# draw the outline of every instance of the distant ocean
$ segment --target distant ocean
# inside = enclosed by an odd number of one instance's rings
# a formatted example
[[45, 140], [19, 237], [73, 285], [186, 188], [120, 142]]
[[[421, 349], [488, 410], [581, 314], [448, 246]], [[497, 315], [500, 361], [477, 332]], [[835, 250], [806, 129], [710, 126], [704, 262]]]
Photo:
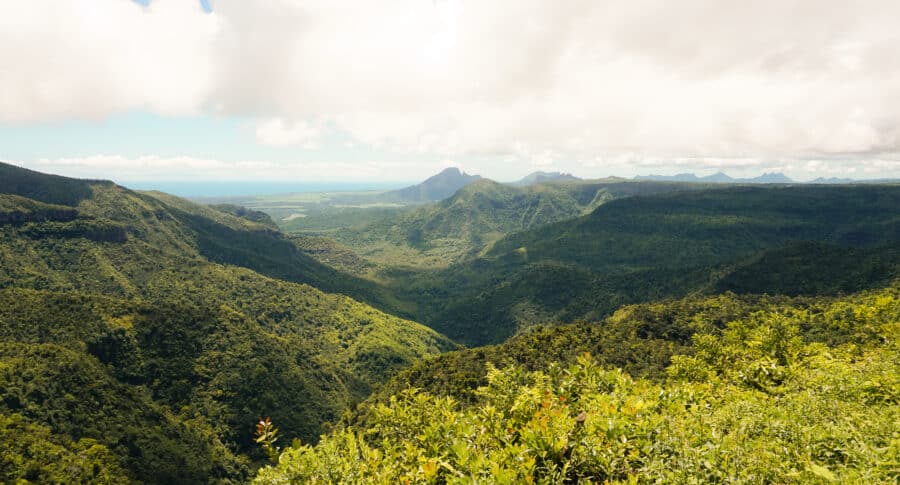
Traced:
[[416, 182], [351, 182], [329, 181], [308, 182], [216, 181], [204, 182], [184, 181], [123, 181], [118, 183], [126, 187], [137, 190], [156, 190], [187, 198], [220, 197], [241, 197], [245, 196], [308, 192], [326, 192], [380, 190], [390, 190], [411, 185]]

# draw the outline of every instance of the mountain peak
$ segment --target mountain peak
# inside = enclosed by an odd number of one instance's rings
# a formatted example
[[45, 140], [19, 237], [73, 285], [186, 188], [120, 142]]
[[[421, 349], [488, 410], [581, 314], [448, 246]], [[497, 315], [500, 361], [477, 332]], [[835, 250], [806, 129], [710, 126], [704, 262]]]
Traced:
[[465, 175], [458, 167], [447, 167], [441, 171], [437, 174], [429, 178], [432, 178], [440, 176], [457, 175]]
[[765, 173], [762, 175], [746, 181], [756, 183], [793, 183], [793, 180], [788, 177], [782, 173], [778, 172], [773, 172], [771, 173]]
[[477, 175], [470, 175], [455, 167], [448, 167], [418, 184], [386, 193], [389, 198], [399, 199], [406, 202], [420, 203], [442, 200], [450, 197], [463, 187], [482, 178]]
[[703, 177], [699, 177], [698, 180], [706, 182], [721, 183], [726, 183], [735, 181], [735, 179], [720, 171], [719, 171], [711, 175]]
[[770, 184], [783, 183], [794, 183], [794, 181], [782, 173], [765, 173], [759, 176], [750, 178], [734, 178], [729, 176], [723, 172], [719, 171], [711, 175], [699, 177], [693, 173], [682, 173], [675, 175], [668, 176], [660, 175], [636, 176], [634, 180], [666, 181], [673, 182], [695, 182], [718, 183]]

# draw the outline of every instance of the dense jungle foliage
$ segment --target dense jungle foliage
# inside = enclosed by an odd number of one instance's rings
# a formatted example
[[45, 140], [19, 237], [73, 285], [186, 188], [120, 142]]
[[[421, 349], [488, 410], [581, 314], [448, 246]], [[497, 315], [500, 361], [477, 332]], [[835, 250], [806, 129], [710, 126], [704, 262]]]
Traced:
[[394, 283], [398, 297], [417, 302], [413, 318], [464, 344], [473, 346], [501, 342], [532, 325], [600, 319], [626, 304], [726, 291], [798, 295], [836, 294], [877, 287], [900, 275], [900, 254], [897, 249], [900, 238], [900, 186], [842, 187], [808, 186], [780, 187], [734, 187], [622, 198], [605, 203], [588, 215], [508, 235], [491, 246], [483, 255], [440, 270], [398, 274]]
[[[298, 282], [339, 275], [323, 287], [348, 282], [345, 293], [353, 293], [354, 279], [307, 258], [287, 237], [250, 219], [157, 193], [136, 193], [109, 183], [51, 177], [0, 164], [0, 284], [0, 415], [14, 425], [54, 436], [54, 443], [83, 443], [97, 458], [99, 477], [105, 469], [123, 469], [126, 478], [155, 483], [197, 483], [247, 480], [253, 461], [264, 458], [252, 441], [253, 422], [267, 414], [290, 429], [284, 437], [315, 440], [333, 420], [395, 371], [425, 356], [455, 348], [449, 340], [414, 322], [394, 317], [343, 295], [326, 293]], [[54, 469], [26, 447], [3, 459], [17, 464], [18, 478], [53, 476]]]
[[[900, 439], [896, 425], [900, 420], [900, 291], [894, 288], [836, 299], [749, 300], [726, 296], [702, 301], [627, 308], [613, 319], [634, 322], [621, 324], [636, 330], [662, 316], [672, 317], [669, 327], [683, 331], [684, 345], [655, 363], [666, 371], [651, 378], [634, 377], [618, 368], [603, 367], [586, 352], [566, 363], [550, 363], [556, 356], [542, 357], [547, 346], [573, 354], [584, 344], [575, 339], [559, 344], [560, 331], [521, 338], [531, 345], [530, 372], [517, 362], [500, 369], [489, 362], [481, 367], [485, 383], [460, 400], [455, 391], [430, 382], [431, 392], [409, 388], [370, 406], [360, 424], [338, 428], [315, 446], [296, 444], [282, 453], [277, 465], [261, 470], [254, 483], [867, 483], [895, 483], [900, 477]], [[453, 364], [442, 358], [428, 363], [434, 374], [453, 372]], [[506, 356], [524, 343], [502, 344], [494, 356]], [[649, 349], [648, 361], [659, 359]]]
[[[328, 235], [282, 234], [267, 213], [231, 204], [205, 206], [159, 192], [135, 192], [108, 182], [55, 177], [0, 163], [0, 482], [23, 483], [352, 483], [797, 482], [894, 483], [900, 479], [898, 348], [900, 313], [900, 187], [723, 187], [655, 182], [580, 181], [512, 187], [485, 180], [470, 181], [450, 199], [407, 209], [347, 207], [362, 224], [341, 233], [342, 244]], [[371, 193], [346, 196], [362, 204]]]
[[447, 199], [376, 220], [370, 223], [342, 229], [330, 234], [362, 256], [383, 267], [395, 269], [416, 268], [441, 268], [480, 254], [483, 250], [505, 235], [580, 216], [611, 200], [641, 194], [653, 194], [702, 188], [704, 185], [648, 182], [625, 182], [620, 179], [547, 183], [520, 187], [502, 184], [486, 179], [480, 179], [465, 186]]

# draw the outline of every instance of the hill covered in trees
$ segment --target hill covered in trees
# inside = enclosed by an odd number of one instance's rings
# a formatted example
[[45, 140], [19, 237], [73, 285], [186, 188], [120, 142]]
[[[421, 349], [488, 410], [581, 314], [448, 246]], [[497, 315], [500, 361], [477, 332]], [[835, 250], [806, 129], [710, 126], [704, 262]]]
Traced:
[[475, 257], [492, 244], [507, 235], [580, 216], [611, 200], [638, 195], [702, 189], [704, 185], [645, 182], [624, 182], [618, 179], [591, 181], [562, 181], [517, 187], [484, 179], [480, 179], [460, 189], [450, 197], [439, 202], [422, 206], [334, 232], [332, 236], [362, 256], [389, 270], [415, 268], [439, 268]]
[[223, 481], [243, 481], [256, 451], [252, 444], [252, 424], [264, 414], [291, 425], [290, 435], [314, 441], [323, 430], [322, 424], [333, 420], [396, 370], [426, 356], [454, 348], [449, 340], [418, 324], [389, 315], [344, 295], [325, 293], [304, 283], [335, 289], [347, 282], [345, 293], [363, 293], [372, 286], [324, 266], [303, 254], [291, 241], [264, 223], [159, 193], [139, 193], [105, 182], [65, 179], [0, 164], [0, 347], [0, 413], [11, 428], [33, 429], [51, 438], [41, 452], [20, 447], [1, 458], [32, 479], [54, 476], [53, 464], [42, 462], [39, 454], [74, 442], [97, 456], [96, 477], [122, 469], [127, 477], [154, 483]]
[[[383, 399], [369, 402], [355, 424], [339, 427], [315, 446], [297, 444], [282, 453], [277, 465], [261, 470], [254, 483], [351, 482], [469, 483], [476, 481], [519, 483], [695, 483], [718, 482], [776, 483], [896, 483], [900, 448], [894, 425], [900, 417], [900, 345], [900, 293], [895, 287], [840, 298], [752, 299], [730, 296], [627, 307], [603, 323], [572, 325], [524, 336], [480, 354], [478, 349], [448, 354], [398, 376], [395, 385], [409, 387]], [[599, 363], [615, 361], [622, 350], [655, 368], [644, 378]], [[586, 341], [579, 336], [602, 333], [608, 336]]]
[[135, 192], [108, 182], [55, 177], [0, 163], [0, 477], [3, 481], [123, 483], [191, 483], [380, 482], [679, 482], [702, 481], [890, 483], [897, 478], [898, 371], [900, 186], [718, 186], [664, 182], [562, 181], [517, 187], [477, 179], [438, 203], [376, 213], [353, 228], [319, 234], [282, 234], [266, 213], [232, 204], [205, 206], [159, 192]]
[[825, 294], [860, 290], [883, 283], [900, 274], [897, 246], [900, 235], [900, 186], [800, 186], [768, 188], [739, 187], [623, 197], [603, 204], [587, 215], [510, 234], [494, 243], [479, 256], [442, 269], [407, 274], [396, 283], [397, 294], [418, 304], [414, 318], [465, 344], [477, 345], [500, 342], [531, 324], [599, 318], [626, 304], [699, 293], [715, 293], [729, 290], [754, 293]]

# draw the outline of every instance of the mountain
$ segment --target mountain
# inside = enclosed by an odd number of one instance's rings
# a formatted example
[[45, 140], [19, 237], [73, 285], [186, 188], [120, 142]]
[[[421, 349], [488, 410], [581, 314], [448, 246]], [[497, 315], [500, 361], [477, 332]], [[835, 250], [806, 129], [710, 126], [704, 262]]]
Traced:
[[892, 185], [900, 183], [900, 179], [863, 179], [837, 178], [833, 177], [829, 178], [820, 177], [805, 183], [814, 184], [862, 184], [873, 185], [871, 184], [880, 185], [890, 184]]
[[[51, 176], [0, 163], [0, 419], [48, 434], [54, 443], [96, 444], [97, 474], [119, 466], [131, 479], [154, 483], [243, 482], [251, 462], [261, 457], [252, 440], [253, 424], [266, 415], [285, 425], [284, 440], [317, 441], [327, 421], [332, 421], [397, 370], [417, 360], [456, 347], [448, 339], [419, 324], [384, 313], [344, 294], [360, 294], [387, 301], [392, 298], [372, 284], [337, 272], [305, 255], [292, 240], [271, 228], [264, 217], [227, 208], [220, 210], [156, 192], [135, 192], [106, 181], [88, 181]], [[343, 294], [324, 293], [309, 282]]]
[[733, 178], [721, 172], [716, 173], [708, 176], [699, 177], [691, 173], [684, 173], [671, 176], [656, 175], [640, 176], [635, 176], [633, 180], [644, 181], [692, 182], [699, 183], [726, 183], [749, 184], [785, 184], [794, 183], [794, 181], [783, 174], [779, 173], [768, 173], [752, 178]]
[[717, 173], [708, 176], [695, 178], [699, 182], [718, 183], [731, 183], [736, 181], [736, 180], [722, 172], [715, 172]]
[[682, 173], [670, 176], [658, 175], [649, 175], [645, 176], [639, 175], [634, 177], [633, 180], [638, 181], [652, 181], [675, 182], [682, 182], [697, 183], [705, 181], [712, 182], [730, 182], [734, 180], [719, 171], [718, 173], [705, 177], [699, 177], [692, 173]]
[[525, 186], [543, 183], [552, 182], [579, 181], [581, 179], [572, 175], [572, 174], [557, 172], [550, 172], [536, 171], [526, 176], [520, 180], [511, 184], [517, 186]]
[[[900, 310], [900, 185], [797, 185], [745, 186], [622, 180], [574, 181], [517, 187], [478, 179], [442, 201], [424, 204], [370, 223], [365, 230], [340, 233], [343, 245], [325, 236], [283, 235], [263, 213], [236, 205], [204, 206], [160, 192], [136, 192], [107, 181], [59, 178], [0, 163], [0, 481], [126, 483], [245, 483], [268, 458], [253, 436], [254, 425], [268, 416], [279, 428], [280, 459], [257, 476], [258, 483], [369, 481], [451, 481], [461, 473], [487, 481], [625, 481], [635, 474], [674, 484], [712, 478], [770, 482], [830, 480], [885, 482], [891, 477], [891, 425], [896, 419], [896, 323]], [[829, 425], [848, 418], [861, 437]], [[373, 281], [352, 276], [380, 268]]]
[[384, 193], [381, 198], [387, 200], [397, 200], [409, 203], [419, 203], [443, 200], [451, 196], [461, 188], [480, 179], [480, 176], [467, 174], [454, 167], [450, 167], [416, 185]]
[[618, 179], [530, 185], [520, 187], [502, 184], [486, 179], [481, 179], [462, 188], [454, 195], [442, 201], [424, 205], [359, 227], [340, 230], [333, 234], [335, 238], [364, 257], [388, 267], [440, 267], [475, 256], [506, 234], [533, 228], [582, 215], [611, 200], [641, 194], [659, 193], [698, 188], [683, 184], [622, 181]]
[[753, 178], [739, 179], [735, 180], [739, 183], [748, 183], [771, 184], [787, 184], [794, 183], [793, 180], [781, 173], [767, 173]]
[[[600, 318], [621, 305], [708, 291], [744, 290], [756, 292], [788, 291], [794, 294], [857, 291], [900, 275], [900, 257], [894, 248], [900, 239], [900, 186], [835, 187], [821, 186], [731, 187], [619, 198], [601, 205], [588, 215], [510, 234], [494, 243], [478, 257], [443, 268], [408, 276], [397, 285], [399, 297], [417, 301], [416, 319], [462, 343], [476, 345], [500, 342], [531, 325]], [[802, 243], [818, 243], [816, 251], [806, 251]], [[788, 267], [758, 265], [758, 261], [771, 261]], [[783, 272], [782, 277], [765, 278], [767, 272]], [[835, 264], [844, 257], [855, 258], [846, 264]], [[779, 283], [781, 279], [798, 282], [795, 286]]]
[[806, 183], [815, 184], [849, 184], [857, 182], [853, 179], [847, 178], [840, 178], [832, 177], [828, 178], [821, 177], [814, 179]]

